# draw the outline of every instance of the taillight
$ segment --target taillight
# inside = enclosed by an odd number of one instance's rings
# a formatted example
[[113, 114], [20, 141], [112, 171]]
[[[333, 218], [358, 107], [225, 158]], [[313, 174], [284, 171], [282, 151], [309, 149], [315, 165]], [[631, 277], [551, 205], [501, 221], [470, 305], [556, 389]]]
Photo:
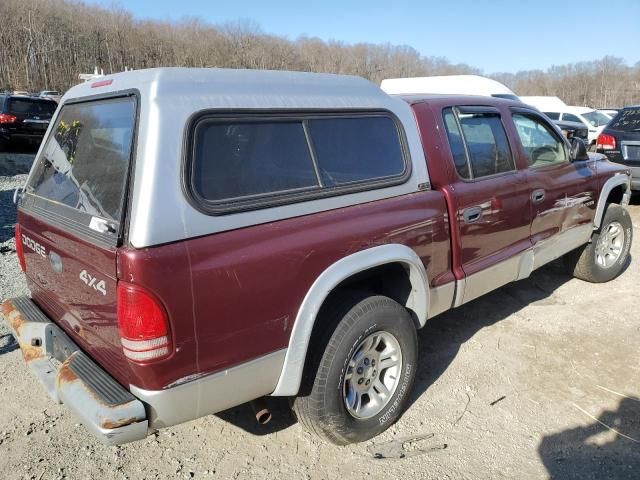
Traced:
[[12, 115], [6, 114], [0, 114], [0, 124], [8, 124], [15, 123], [17, 119], [17, 117]]
[[599, 134], [597, 141], [597, 148], [604, 150], [614, 150], [616, 147], [616, 139], [614, 136], [606, 134]]
[[161, 303], [153, 296], [141, 287], [119, 281], [117, 288], [117, 314], [122, 346], [125, 356], [134, 361], [142, 363], [163, 358], [171, 353], [171, 342], [167, 314]]
[[15, 229], [15, 246], [18, 259], [19, 265], [23, 273], [26, 271], [26, 266], [24, 256], [24, 251], [21, 239], [21, 231], [20, 224], [17, 223]]

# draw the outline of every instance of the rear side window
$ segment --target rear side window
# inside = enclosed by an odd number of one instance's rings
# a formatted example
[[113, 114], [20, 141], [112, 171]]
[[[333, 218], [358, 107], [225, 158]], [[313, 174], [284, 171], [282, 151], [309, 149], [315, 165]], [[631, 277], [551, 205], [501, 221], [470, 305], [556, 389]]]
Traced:
[[136, 110], [134, 97], [121, 98], [65, 105], [58, 116], [27, 186], [27, 192], [91, 215], [118, 222], [121, 218], [124, 198], [124, 191], [130, 157]]
[[46, 100], [37, 100], [25, 98], [10, 98], [8, 107], [9, 113], [49, 116], [48, 117], [53, 115], [57, 106], [54, 102]]
[[633, 131], [640, 131], [640, 108], [628, 108], [619, 112], [609, 124], [607, 128], [622, 131], [632, 132]]
[[209, 116], [197, 121], [192, 131], [192, 149], [186, 172], [190, 192], [197, 205], [208, 213], [221, 214], [282, 204], [362, 189], [376, 188], [404, 180], [407, 164], [399, 130], [391, 117], [380, 114], [363, 114], [359, 116], [316, 116], [286, 115], [276, 118], [242, 118], [228, 119]]
[[388, 117], [346, 118], [312, 120], [308, 122], [310, 134], [316, 154], [318, 167], [323, 185], [338, 185], [400, 175], [404, 170], [405, 166], [399, 137], [393, 120]]
[[[498, 112], [467, 112], [456, 109], [446, 109], [444, 113], [445, 124], [449, 138], [456, 167], [461, 177], [466, 178], [476, 178], [494, 175], [511, 171], [515, 168], [507, 137]], [[465, 176], [468, 170], [461, 167], [462, 163], [459, 151], [458, 136], [460, 136], [471, 174], [470, 176]], [[455, 123], [447, 119], [449, 115], [454, 115]]]
[[560, 118], [560, 113], [558, 112], [545, 112], [545, 116], [546, 114], [548, 118], [552, 120], [559, 120]]
[[193, 186], [198, 195], [208, 200], [218, 201], [294, 190], [317, 185], [317, 179], [310, 153], [308, 149], [302, 122], [244, 122], [232, 123], [211, 121], [199, 123], [195, 137], [196, 143], [195, 160], [193, 174]]

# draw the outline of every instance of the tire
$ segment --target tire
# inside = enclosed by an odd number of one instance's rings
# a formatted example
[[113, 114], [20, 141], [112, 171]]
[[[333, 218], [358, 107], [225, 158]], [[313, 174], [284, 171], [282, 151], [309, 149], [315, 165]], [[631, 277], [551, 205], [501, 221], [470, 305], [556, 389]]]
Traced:
[[[627, 263], [632, 240], [632, 234], [633, 230], [631, 218], [627, 210], [619, 205], [611, 203], [607, 206], [600, 229], [593, 233], [589, 243], [571, 252], [564, 256], [564, 263], [570, 273], [577, 278], [590, 282], [597, 283], [607, 282], [617, 277], [624, 269]], [[613, 245], [616, 249], [607, 249], [606, 245]]]
[[[417, 362], [417, 334], [412, 318], [406, 309], [387, 296], [350, 296], [350, 302], [342, 305], [344, 314], [338, 317], [339, 321], [328, 342], [320, 342], [319, 349], [326, 343], [324, 351], [316, 351], [317, 367], [312, 363], [313, 372], [306, 371], [310, 389], [293, 400], [292, 408], [299, 422], [310, 432], [336, 445], [343, 445], [365, 441], [384, 431], [398, 419], [404, 408], [413, 384]], [[360, 397], [359, 410], [355, 400]], [[375, 343], [378, 349], [372, 348]]]

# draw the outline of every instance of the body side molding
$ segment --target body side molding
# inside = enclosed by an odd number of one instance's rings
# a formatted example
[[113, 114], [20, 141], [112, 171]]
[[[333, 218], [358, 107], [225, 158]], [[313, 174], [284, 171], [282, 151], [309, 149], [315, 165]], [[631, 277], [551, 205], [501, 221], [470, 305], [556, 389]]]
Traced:
[[628, 193], [630, 190], [630, 176], [621, 173], [617, 173], [607, 180], [602, 187], [599, 197], [593, 223], [593, 229], [595, 230], [599, 228], [603, 217], [607, 199], [611, 191], [617, 186], [626, 184]]
[[297, 394], [300, 385], [312, 330], [318, 313], [324, 301], [333, 289], [343, 281], [353, 275], [371, 268], [391, 263], [402, 263], [408, 268], [412, 291], [405, 306], [414, 312], [421, 326], [425, 323], [429, 309], [429, 291], [427, 274], [420, 258], [411, 248], [400, 244], [388, 244], [365, 249], [341, 259], [330, 266], [317, 278], [307, 293], [298, 311], [293, 327], [284, 363], [277, 386], [272, 396], [287, 396]]

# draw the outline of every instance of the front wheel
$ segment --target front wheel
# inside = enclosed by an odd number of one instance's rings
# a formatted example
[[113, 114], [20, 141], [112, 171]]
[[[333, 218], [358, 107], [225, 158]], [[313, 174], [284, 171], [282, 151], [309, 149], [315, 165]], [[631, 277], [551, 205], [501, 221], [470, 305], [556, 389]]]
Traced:
[[632, 239], [633, 226], [630, 216], [626, 209], [616, 204], [608, 204], [600, 229], [592, 234], [591, 242], [584, 246], [564, 256], [564, 262], [568, 269], [575, 277], [590, 282], [599, 283], [611, 280], [618, 276], [624, 269], [628, 260]]
[[301, 424], [309, 431], [335, 444], [340, 445], [365, 441], [384, 431], [398, 419], [405, 405], [414, 380], [417, 356], [417, 336], [413, 321], [407, 310], [392, 299], [381, 296], [369, 296], [360, 301], [355, 301], [340, 320], [323, 353], [308, 395], [295, 398], [293, 402], [293, 410]]

